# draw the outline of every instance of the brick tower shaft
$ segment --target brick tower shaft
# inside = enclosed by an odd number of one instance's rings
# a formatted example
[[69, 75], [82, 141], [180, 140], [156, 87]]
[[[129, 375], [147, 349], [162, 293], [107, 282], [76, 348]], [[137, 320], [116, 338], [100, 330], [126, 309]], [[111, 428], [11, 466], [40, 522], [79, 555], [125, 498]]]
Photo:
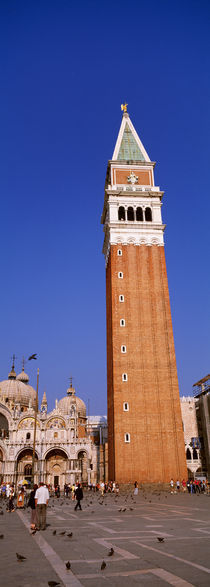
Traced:
[[148, 483], [169, 482], [171, 478], [180, 480], [187, 475], [179, 392], [167, 277], [163, 237], [164, 227], [161, 216], [161, 202], [163, 194], [154, 184], [154, 164], [150, 160], [126, 112], [124, 114], [113, 157], [108, 166], [105, 190], [105, 201], [102, 219], [105, 234], [104, 249], [106, 264], [107, 336], [107, 377], [108, 413], [109, 478], [124, 484], [136, 481]]

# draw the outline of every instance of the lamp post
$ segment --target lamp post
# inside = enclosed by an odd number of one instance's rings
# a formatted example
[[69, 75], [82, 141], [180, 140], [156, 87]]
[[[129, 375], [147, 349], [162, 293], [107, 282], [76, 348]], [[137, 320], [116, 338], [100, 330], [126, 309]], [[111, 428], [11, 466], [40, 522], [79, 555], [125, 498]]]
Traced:
[[36, 397], [35, 409], [34, 428], [33, 446], [32, 461], [32, 471], [31, 480], [33, 486], [34, 484], [34, 478], [35, 454], [36, 436], [37, 421], [38, 405], [38, 395], [39, 377], [39, 367], [37, 370], [37, 378]]

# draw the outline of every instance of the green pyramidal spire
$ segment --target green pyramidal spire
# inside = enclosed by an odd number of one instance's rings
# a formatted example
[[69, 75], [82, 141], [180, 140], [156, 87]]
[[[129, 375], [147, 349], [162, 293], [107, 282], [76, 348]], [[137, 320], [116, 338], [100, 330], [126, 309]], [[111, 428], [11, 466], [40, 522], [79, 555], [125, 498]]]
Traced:
[[126, 123], [123, 134], [117, 160], [126, 160], [145, 161], [145, 158], [139, 147], [131, 130], [127, 123]]
[[143, 145], [132, 123], [128, 113], [124, 110], [125, 104], [123, 107], [124, 112], [117, 140], [112, 158], [112, 160], [119, 161], [129, 161], [129, 163], [133, 161], [145, 163], [146, 162], [150, 162], [150, 158]]

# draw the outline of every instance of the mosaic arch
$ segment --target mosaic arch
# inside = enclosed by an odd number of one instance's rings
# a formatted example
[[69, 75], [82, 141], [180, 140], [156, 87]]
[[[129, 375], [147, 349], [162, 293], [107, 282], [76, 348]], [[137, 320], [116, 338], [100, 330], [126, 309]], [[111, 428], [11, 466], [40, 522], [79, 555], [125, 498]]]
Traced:
[[66, 427], [65, 423], [63, 419], [58, 417], [53, 417], [55, 418], [51, 418], [46, 424], [46, 429], [65, 429]]
[[[34, 428], [34, 424], [35, 420], [33, 417], [26, 417], [19, 422], [18, 427], [19, 430], [28, 429], [32, 429]], [[41, 429], [40, 428], [40, 424], [38, 420], [37, 421], [37, 428]]]

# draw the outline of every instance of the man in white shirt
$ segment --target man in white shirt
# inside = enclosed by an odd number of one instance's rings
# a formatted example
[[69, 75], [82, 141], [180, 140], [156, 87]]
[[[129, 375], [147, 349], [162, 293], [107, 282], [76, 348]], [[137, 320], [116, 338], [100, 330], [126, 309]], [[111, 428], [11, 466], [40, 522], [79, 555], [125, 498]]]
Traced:
[[37, 530], [45, 530], [46, 528], [46, 509], [48, 504], [49, 498], [49, 493], [47, 487], [43, 485], [45, 484], [42, 482], [40, 482], [39, 487], [36, 491], [35, 496], [35, 505], [37, 512]]

